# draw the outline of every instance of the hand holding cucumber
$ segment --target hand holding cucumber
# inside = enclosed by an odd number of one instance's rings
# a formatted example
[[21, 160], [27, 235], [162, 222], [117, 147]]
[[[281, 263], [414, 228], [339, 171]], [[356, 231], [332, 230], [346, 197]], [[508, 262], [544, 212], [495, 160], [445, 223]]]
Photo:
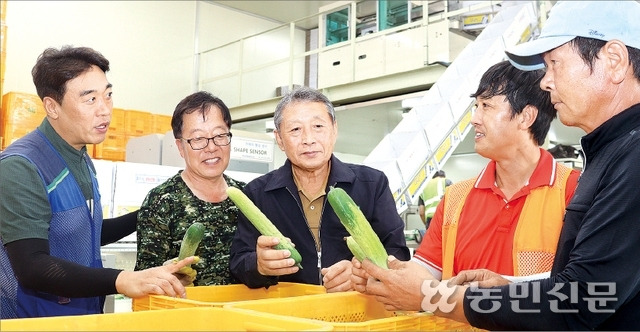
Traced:
[[[177, 262], [194, 255], [200, 243], [204, 236], [205, 231], [205, 227], [202, 223], [196, 222], [188, 227], [182, 240], [178, 257], [167, 261], [162, 265], [176, 264]], [[193, 282], [198, 272], [190, 266], [199, 262], [200, 258], [196, 255], [193, 263], [186, 265], [176, 272], [174, 274], [184, 286], [194, 286]]]
[[[301, 264], [302, 258], [289, 239], [285, 237], [240, 189], [233, 187], [228, 187], [227, 192], [229, 197], [247, 218], [262, 235], [258, 239], [256, 246], [256, 251], [258, 263], [258, 271], [264, 275], [281, 275], [294, 273], [297, 271], [288, 259], [291, 258], [296, 266], [301, 269]], [[284, 249], [290, 253], [287, 255]], [[279, 250], [273, 250], [274, 248]]]
[[[194, 256], [194, 261], [190, 264], [186, 265], [173, 274], [178, 278], [182, 285], [187, 287], [194, 286], [194, 281], [198, 272], [191, 267], [192, 264], [197, 264], [200, 260], [198, 256]], [[164, 266], [171, 264], [177, 264], [180, 260], [176, 257], [165, 262], [163, 265]]]
[[260, 274], [267, 276], [278, 276], [292, 274], [298, 271], [299, 269], [295, 260], [291, 256], [291, 251], [279, 249], [276, 244], [280, 243], [280, 239], [277, 237], [261, 235], [257, 240], [256, 247], [257, 269]]
[[378, 266], [384, 269], [388, 269], [387, 258], [387, 253], [377, 234], [373, 230], [371, 225], [362, 212], [353, 200], [342, 188], [331, 187], [327, 195], [327, 199], [336, 214], [351, 236], [346, 238], [348, 248], [360, 262], [366, 258], [370, 260]]

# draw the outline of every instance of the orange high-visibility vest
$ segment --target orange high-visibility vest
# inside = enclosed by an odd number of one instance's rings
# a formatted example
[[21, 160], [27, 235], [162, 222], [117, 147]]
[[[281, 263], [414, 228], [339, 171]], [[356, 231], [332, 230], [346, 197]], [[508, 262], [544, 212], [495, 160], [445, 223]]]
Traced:
[[[563, 165], [556, 163], [556, 175], [552, 186], [542, 186], [531, 190], [527, 197], [516, 226], [513, 243], [513, 260], [514, 276], [525, 276], [550, 271], [552, 266], [563, 221], [566, 206], [565, 197], [566, 184], [572, 169]], [[453, 269], [458, 222], [466, 199], [477, 178], [458, 182], [447, 188], [444, 206], [442, 234], [443, 259], [442, 280], [450, 279], [453, 275]]]

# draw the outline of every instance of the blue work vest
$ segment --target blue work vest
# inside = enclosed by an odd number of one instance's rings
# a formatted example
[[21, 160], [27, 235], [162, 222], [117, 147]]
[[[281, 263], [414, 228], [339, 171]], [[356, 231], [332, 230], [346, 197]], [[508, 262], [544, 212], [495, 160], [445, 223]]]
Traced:
[[[102, 211], [98, 186], [90, 158], [85, 155], [85, 162], [91, 176], [93, 191], [92, 213], [78, 183], [70, 172], [60, 153], [56, 150], [42, 132], [34, 130], [8, 147], [0, 156], [3, 159], [10, 156], [22, 156], [35, 165], [47, 191], [52, 214], [49, 226], [49, 237], [50, 255], [81, 265], [89, 267], [102, 268], [100, 245], [102, 222]], [[24, 288], [16, 280], [3, 243], [0, 243], [0, 295], [1, 315], [3, 319], [14, 318], [40, 317], [102, 313], [105, 297], [68, 298]]]

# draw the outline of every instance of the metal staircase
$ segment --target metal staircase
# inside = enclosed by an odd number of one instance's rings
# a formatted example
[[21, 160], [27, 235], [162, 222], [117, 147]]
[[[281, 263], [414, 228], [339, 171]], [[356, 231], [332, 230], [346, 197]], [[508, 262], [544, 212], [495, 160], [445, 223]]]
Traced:
[[505, 58], [504, 49], [529, 39], [539, 24], [535, 1], [505, 1], [497, 14], [472, 43], [461, 52], [432, 87], [424, 96], [419, 104], [406, 113], [403, 119], [374, 149], [364, 160], [364, 164], [382, 170], [388, 177], [398, 212], [402, 214], [408, 207], [409, 203], [415, 201], [432, 174], [444, 164], [458, 145], [472, 128], [470, 123], [474, 101], [470, 96], [476, 89], [481, 76], [489, 67]]

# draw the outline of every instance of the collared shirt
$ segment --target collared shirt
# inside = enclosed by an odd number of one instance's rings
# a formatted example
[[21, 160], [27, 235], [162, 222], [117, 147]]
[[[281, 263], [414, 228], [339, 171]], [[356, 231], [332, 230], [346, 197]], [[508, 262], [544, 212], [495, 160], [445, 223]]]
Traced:
[[[305, 192], [302, 188], [294, 172], [292, 172], [295, 184], [296, 184], [301, 201], [303, 210], [305, 217], [314, 237], [316, 244], [319, 244], [319, 228], [326, 194], [326, 190], [324, 189], [314, 195], [314, 194]], [[324, 182], [321, 188], [326, 188], [328, 181], [328, 175]], [[330, 173], [330, 161], [329, 164], [329, 168], [327, 175]]]
[[[541, 149], [541, 156], [537, 166], [526, 185], [511, 198], [507, 199], [497, 186], [495, 177], [496, 163], [491, 160], [481, 173], [473, 188], [468, 195], [459, 220], [456, 243], [456, 250], [453, 270], [454, 275], [463, 270], [485, 268], [504, 275], [513, 275], [513, 264], [512, 255], [514, 234], [519, 218], [527, 197], [531, 190], [543, 186], [551, 186], [555, 178], [555, 161], [549, 152]], [[443, 208], [445, 199], [440, 203], [422, 242], [415, 255], [416, 259], [442, 271], [442, 240]], [[568, 205], [575, 190], [579, 175], [578, 171], [573, 171], [568, 179], [565, 194], [565, 201]]]
[[[66, 163], [69, 170], [78, 183], [86, 199], [89, 200], [93, 198], [93, 194], [91, 177], [87, 165], [84, 161], [84, 156], [87, 151], [86, 146], [83, 146], [81, 150], [77, 150], [64, 140], [54, 129], [46, 117], [38, 128], [40, 129], [51, 142], [55, 150], [59, 152]], [[95, 174], [95, 169], [90, 170]]]

